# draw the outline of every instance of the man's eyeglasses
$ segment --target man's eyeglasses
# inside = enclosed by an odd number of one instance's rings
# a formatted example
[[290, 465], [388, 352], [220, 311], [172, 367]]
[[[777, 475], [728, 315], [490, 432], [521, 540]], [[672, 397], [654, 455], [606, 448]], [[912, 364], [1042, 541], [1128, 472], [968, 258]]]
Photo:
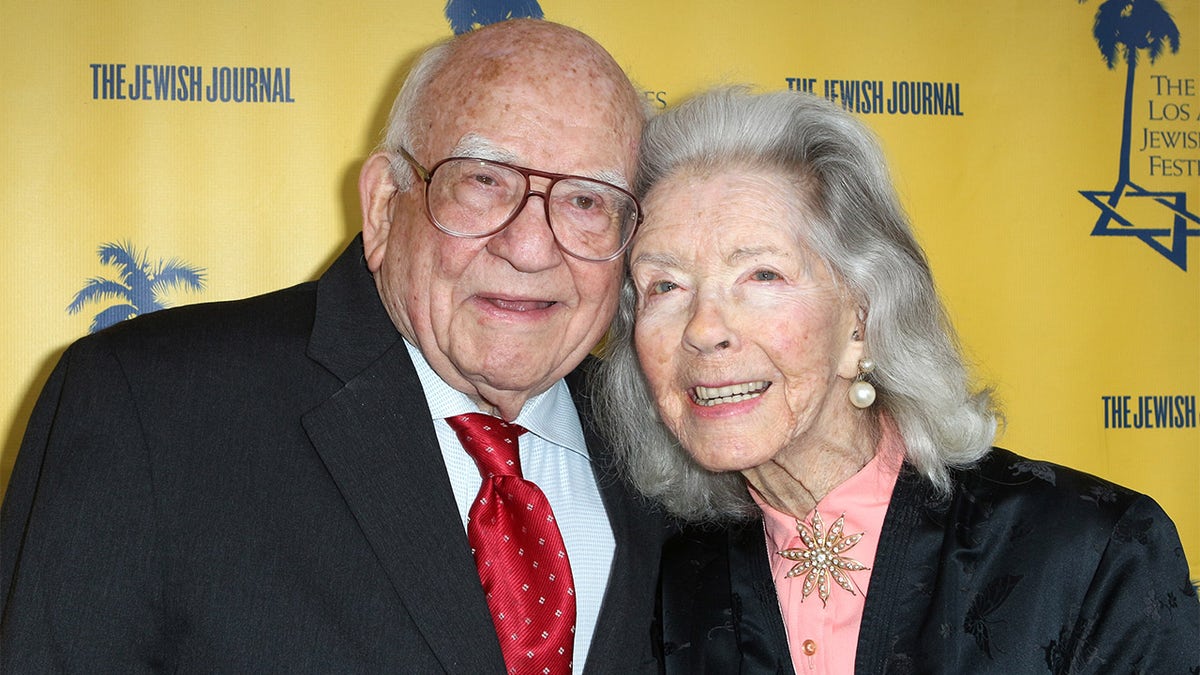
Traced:
[[[561, 250], [578, 259], [600, 262], [614, 259], [626, 248], [643, 217], [639, 203], [631, 193], [607, 182], [579, 176], [544, 172], [495, 161], [466, 157], [448, 157], [427, 170], [402, 147], [398, 153], [413, 167], [424, 182], [426, 212], [432, 223], [446, 234], [459, 237], [482, 238], [498, 233], [514, 221], [532, 195], [542, 198], [547, 220]], [[532, 190], [530, 175], [550, 181], [543, 191]]]

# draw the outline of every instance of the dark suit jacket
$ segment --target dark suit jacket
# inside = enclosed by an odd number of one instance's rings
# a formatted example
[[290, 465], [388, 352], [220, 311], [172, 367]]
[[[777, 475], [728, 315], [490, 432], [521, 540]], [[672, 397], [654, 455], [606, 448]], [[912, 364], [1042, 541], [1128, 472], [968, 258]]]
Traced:
[[[421, 388], [401, 338], [380, 303], [357, 239], [319, 281], [244, 301], [184, 307], [134, 319], [76, 342], [67, 350], [44, 389], [27, 429], [0, 519], [0, 653], [4, 672], [21, 673], [60, 669], [87, 672], [503, 672], [503, 661]], [[650, 633], [663, 525], [614, 477], [605, 445], [588, 424], [587, 404], [576, 381], [572, 386], [617, 544], [612, 570], [587, 665], [591, 672], [631, 672], [654, 667]]]
[[[941, 499], [907, 467], [902, 472], [887, 512], [871, 576], [857, 650], [855, 673], [1195, 673], [1200, 657], [1200, 608], [1174, 524], [1151, 499], [1086, 474], [996, 449], [975, 469], [955, 472], [952, 496]], [[667, 673], [793, 673], [760, 520], [727, 530], [683, 532], [666, 545], [662, 592], [665, 664]]]

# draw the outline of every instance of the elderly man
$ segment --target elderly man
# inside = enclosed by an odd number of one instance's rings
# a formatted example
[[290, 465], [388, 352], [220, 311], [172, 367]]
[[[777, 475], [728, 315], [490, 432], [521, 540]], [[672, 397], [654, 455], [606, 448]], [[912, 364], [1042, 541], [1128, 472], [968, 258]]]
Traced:
[[623, 251], [641, 215], [627, 189], [644, 114], [638, 94], [610, 56], [588, 36], [552, 23], [519, 19], [477, 30], [431, 50], [415, 65], [393, 109], [386, 142], [361, 170], [363, 233], [317, 282], [243, 301], [179, 308], [133, 320], [73, 344], [51, 376], [28, 427], [3, 511], [0, 647], [4, 672], [165, 670], [187, 672], [529, 672], [633, 672], [652, 666], [651, 626], [661, 526], [614, 477], [604, 443], [594, 433], [575, 377], [614, 313]]

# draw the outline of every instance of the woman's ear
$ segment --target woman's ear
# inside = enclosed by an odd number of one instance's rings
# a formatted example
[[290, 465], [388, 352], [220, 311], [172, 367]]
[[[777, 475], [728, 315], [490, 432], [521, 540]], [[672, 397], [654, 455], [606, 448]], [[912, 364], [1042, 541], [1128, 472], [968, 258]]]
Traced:
[[837, 373], [840, 377], [851, 380], [855, 379], [859, 373], [858, 362], [866, 356], [865, 331], [866, 309], [858, 306], [855, 310], [855, 317], [851, 331], [839, 361]]

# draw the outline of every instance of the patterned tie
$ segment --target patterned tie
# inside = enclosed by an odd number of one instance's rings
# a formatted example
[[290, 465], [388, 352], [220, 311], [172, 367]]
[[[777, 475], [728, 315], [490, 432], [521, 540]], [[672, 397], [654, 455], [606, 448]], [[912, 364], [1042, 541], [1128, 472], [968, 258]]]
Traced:
[[467, 451], [475, 460], [484, 482], [469, 512], [468, 535], [509, 673], [550, 675], [570, 673], [576, 614], [573, 581], [564, 543], [547, 498], [534, 483], [522, 479], [517, 438], [526, 429], [485, 414], [473, 413], [446, 418]]

